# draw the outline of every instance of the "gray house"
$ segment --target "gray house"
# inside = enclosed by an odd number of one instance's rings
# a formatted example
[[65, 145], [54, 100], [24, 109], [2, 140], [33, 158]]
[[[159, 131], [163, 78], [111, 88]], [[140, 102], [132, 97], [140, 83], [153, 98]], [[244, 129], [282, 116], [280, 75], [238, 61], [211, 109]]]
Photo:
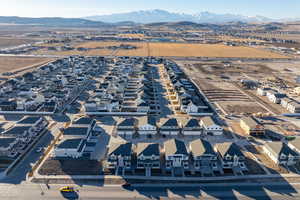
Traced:
[[189, 155], [187, 151], [185, 143], [183, 141], [175, 139], [172, 139], [165, 142], [164, 141], [165, 160], [166, 170], [178, 169], [182, 169], [186, 170], [189, 169]]
[[193, 140], [190, 144], [190, 151], [193, 158], [193, 163], [195, 171], [200, 171], [203, 173], [211, 173], [213, 169], [213, 171], [217, 171], [219, 170], [218, 163], [218, 156], [216, 152], [214, 150], [212, 145], [206, 140], [201, 139]]
[[137, 169], [143, 169], [147, 168], [160, 169], [160, 151], [159, 144], [157, 143], [138, 143], [136, 148], [137, 164]]
[[167, 119], [163, 119], [162, 121], [162, 125], [160, 127], [160, 134], [163, 135], [178, 135], [180, 132], [180, 128], [178, 122], [176, 118], [171, 118]]
[[119, 167], [124, 168], [122, 169], [130, 170], [132, 166], [132, 143], [128, 142], [129, 143], [111, 143], [107, 154], [107, 162], [106, 167], [108, 168], [115, 169]]
[[137, 124], [137, 120], [134, 118], [128, 118], [126, 119], [125, 119], [119, 122], [117, 126], [117, 135], [127, 138], [132, 138], [136, 131]]
[[224, 171], [225, 170], [231, 169], [234, 170], [239, 170], [246, 171], [247, 169], [245, 163], [245, 157], [241, 149], [236, 143], [230, 142], [223, 142], [225, 143], [220, 143], [216, 145], [216, 149], [218, 153], [219, 159], [221, 161], [221, 165]]

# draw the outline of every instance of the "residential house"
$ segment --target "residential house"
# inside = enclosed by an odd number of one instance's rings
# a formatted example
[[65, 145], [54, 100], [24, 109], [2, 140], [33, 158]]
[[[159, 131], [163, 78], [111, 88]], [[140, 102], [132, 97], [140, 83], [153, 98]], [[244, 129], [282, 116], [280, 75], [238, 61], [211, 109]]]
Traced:
[[122, 137], [128, 138], [132, 138], [133, 136], [136, 132], [137, 123], [137, 119], [133, 118], [126, 118], [126, 119], [119, 120], [121, 121], [117, 124], [117, 135], [121, 136]]
[[133, 146], [132, 143], [128, 142], [129, 143], [111, 143], [108, 149], [106, 165], [106, 167], [112, 169], [121, 168], [129, 170], [132, 168], [132, 150]]
[[193, 158], [193, 162], [194, 168], [196, 171], [200, 171], [204, 173], [211, 173], [212, 169], [214, 171], [218, 171], [218, 158], [217, 154], [214, 150], [213, 145], [212, 147], [211, 143], [206, 140], [202, 139], [198, 139], [193, 141], [190, 143], [190, 151]]
[[296, 151], [287, 144], [280, 141], [276, 142], [269, 142], [265, 144], [264, 143], [263, 149], [264, 153], [266, 153], [270, 158], [273, 161], [277, 164], [280, 165], [285, 165], [289, 166], [294, 165], [300, 160], [300, 156], [299, 152]]
[[287, 108], [288, 111], [292, 113], [300, 113], [300, 104], [298, 102], [294, 101], [293, 102], [289, 102]]
[[229, 170], [227, 169], [233, 170], [231, 169], [247, 170], [245, 163], [245, 157], [241, 149], [236, 143], [230, 142], [225, 142], [223, 143], [218, 143], [215, 147], [218, 154], [219, 160], [221, 161], [221, 165], [224, 171], [225, 170]]
[[166, 170], [170, 170], [178, 168], [181, 169], [188, 170], [189, 168], [189, 154], [187, 151], [187, 149], [185, 144], [183, 141], [176, 139], [172, 139], [164, 142], [165, 161], [166, 163], [165, 164]]
[[185, 135], [191, 135], [198, 136], [202, 134], [202, 127], [200, 125], [198, 120], [194, 118], [190, 118], [192, 119], [188, 119], [185, 123], [186, 124], [183, 124], [182, 130], [182, 134]]
[[137, 165], [137, 169], [142, 169], [149, 168], [156, 169], [160, 169], [161, 164], [159, 163], [161, 162], [160, 157], [160, 148], [158, 143], [138, 143], [136, 149]]
[[138, 119], [138, 134], [141, 136], [152, 136], [156, 135], [158, 130], [157, 131], [156, 120], [154, 117], [150, 116], [144, 116], [139, 118]]
[[205, 134], [218, 135], [222, 135], [223, 133], [223, 128], [215, 123], [211, 116], [208, 116], [201, 118], [200, 124], [203, 128], [203, 133]]
[[264, 126], [260, 123], [259, 123], [254, 119], [251, 117], [242, 117], [240, 121], [240, 127], [244, 130], [246, 134], [254, 136], [261, 136], [265, 134], [265, 130]]
[[167, 119], [162, 119], [161, 123], [162, 125], [160, 127], [160, 134], [163, 135], [169, 136], [174, 135], [178, 135], [180, 132], [180, 128], [178, 122], [176, 118], [165, 118]]

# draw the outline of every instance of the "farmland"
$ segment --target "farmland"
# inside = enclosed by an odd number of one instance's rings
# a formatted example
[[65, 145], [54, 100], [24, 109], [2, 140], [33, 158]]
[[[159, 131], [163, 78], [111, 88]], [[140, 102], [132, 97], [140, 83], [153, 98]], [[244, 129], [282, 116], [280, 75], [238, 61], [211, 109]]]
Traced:
[[138, 47], [135, 49], [121, 49], [113, 51], [109, 49], [94, 49], [83, 52], [77, 51], [70, 51], [48, 52], [47, 53], [66, 55], [80, 54], [81, 55], [111, 55], [112, 53], [117, 56], [152, 56], [165, 57], [169, 56], [180, 57], [219, 57], [223, 58], [228, 57], [255, 58], [286, 58], [286, 56], [266, 51], [265, 50], [247, 47], [233, 47], [220, 44], [201, 44], [179, 43], [156, 43], [134, 42], [86, 42], [79, 44], [75, 45], [76, 48], [80, 47], [87, 48], [97, 48], [113, 46], [118, 46], [121, 44], [127, 44], [132, 45]]
[[1, 37], [0, 40], [0, 48], [4, 48], [16, 46], [24, 44], [27, 44], [33, 42], [34, 40], [27, 39], [23, 39], [9, 38]]
[[0, 73], [8, 72], [23, 71], [29, 68], [33, 68], [43, 64], [51, 60], [52, 59], [47, 58], [29, 57], [20, 57], [12, 56], [14, 57], [5, 56], [1, 56], [0, 59]]

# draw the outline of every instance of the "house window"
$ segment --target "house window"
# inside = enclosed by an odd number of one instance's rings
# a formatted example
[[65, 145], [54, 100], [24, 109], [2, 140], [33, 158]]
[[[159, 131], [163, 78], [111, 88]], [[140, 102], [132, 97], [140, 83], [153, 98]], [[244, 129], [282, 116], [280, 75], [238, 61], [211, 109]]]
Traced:
[[230, 155], [226, 155], [225, 159], [228, 160], [232, 159], [231, 158], [231, 156]]

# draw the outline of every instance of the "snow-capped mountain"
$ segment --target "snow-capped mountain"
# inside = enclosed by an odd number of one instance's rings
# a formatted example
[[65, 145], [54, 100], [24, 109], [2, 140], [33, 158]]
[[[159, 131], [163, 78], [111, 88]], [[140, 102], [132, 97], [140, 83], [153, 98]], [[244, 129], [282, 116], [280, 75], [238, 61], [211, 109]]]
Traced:
[[268, 22], [273, 20], [262, 16], [250, 17], [241, 15], [227, 14], [217, 14], [209, 12], [202, 12], [195, 14], [176, 13], [170, 12], [163, 10], [156, 9], [154, 10], [146, 10], [130, 12], [125, 13], [121, 13], [106, 15], [100, 15], [85, 17], [83, 18], [90, 20], [97, 21], [101, 21], [105, 22], [114, 23], [122, 21], [132, 21], [138, 23], [145, 23], [164, 22], [168, 22], [189, 21], [199, 23], [219, 23], [234, 22], [238, 21], [243, 22]]

